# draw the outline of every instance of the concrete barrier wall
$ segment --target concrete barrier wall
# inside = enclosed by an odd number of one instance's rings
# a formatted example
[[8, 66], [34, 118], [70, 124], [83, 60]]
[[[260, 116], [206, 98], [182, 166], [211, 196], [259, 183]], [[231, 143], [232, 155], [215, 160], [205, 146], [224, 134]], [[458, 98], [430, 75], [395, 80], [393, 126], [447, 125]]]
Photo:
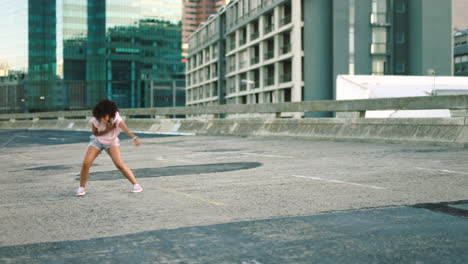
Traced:
[[[441, 145], [457, 147], [468, 147], [468, 117], [456, 117], [452, 118], [429, 118], [423, 119], [413, 118], [389, 119], [337, 118], [309, 119], [207, 119], [203, 120], [189, 119], [127, 119], [126, 123], [134, 131], [157, 133], [164, 133], [208, 135], [279, 137], [293, 137], [323, 140], [406, 143]], [[0, 129], [34, 129], [83, 130], [90, 131], [90, 125], [88, 120], [73, 120], [63, 119], [61, 120], [30, 120], [4, 121], [0, 122]]]

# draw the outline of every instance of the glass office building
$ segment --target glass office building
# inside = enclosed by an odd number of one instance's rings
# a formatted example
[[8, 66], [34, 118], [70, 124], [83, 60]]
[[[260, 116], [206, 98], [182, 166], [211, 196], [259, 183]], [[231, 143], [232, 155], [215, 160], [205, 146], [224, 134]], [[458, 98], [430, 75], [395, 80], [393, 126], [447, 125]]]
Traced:
[[[182, 4], [174, 1], [126, 0], [22, 0], [14, 1], [0, 0], [0, 14], [5, 20], [0, 32], [0, 111], [36, 111], [90, 108], [101, 99], [106, 97], [116, 101], [120, 107], [149, 107], [151, 103], [151, 80], [163, 80], [172, 79], [184, 72], [184, 65], [181, 61], [181, 16]], [[182, 105], [185, 101], [179, 100], [178, 105]]]

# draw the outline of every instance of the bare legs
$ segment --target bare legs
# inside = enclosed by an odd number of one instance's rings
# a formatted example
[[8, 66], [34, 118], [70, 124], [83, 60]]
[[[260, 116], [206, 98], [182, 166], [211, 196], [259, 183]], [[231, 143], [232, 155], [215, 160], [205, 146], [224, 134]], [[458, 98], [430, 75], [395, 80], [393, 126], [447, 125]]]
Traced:
[[133, 184], [137, 184], [136, 178], [135, 177], [133, 173], [123, 162], [121, 158], [120, 151], [120, 147], [118, 146], [112, 146], [109, 150], [109, 154], [111, 158], [115, 165], [129, 181]]
[[84, 188], [88, 179], [89, 175], [89, 170], [92, 164], [100, 152], [99, 150], [93, 147], [89, 146], [85, 155], [82, 166], [81, 170], [80, 179], [80, 187]]
[[[88, 179], [89, 175], [89, 170], [94, 161], [101, 151], [91, 146], [89, 146], [85, 155], [82, 166], [81, 170], [80, 179], [80, 186], [84, 188]], [[111, 158], [115, 165], [129, 181], [133, 184], [138, 184], [133, 173], [123, 162], [120, 155], [120, 146], [112, 146], [109, 150], [109, 154]]]

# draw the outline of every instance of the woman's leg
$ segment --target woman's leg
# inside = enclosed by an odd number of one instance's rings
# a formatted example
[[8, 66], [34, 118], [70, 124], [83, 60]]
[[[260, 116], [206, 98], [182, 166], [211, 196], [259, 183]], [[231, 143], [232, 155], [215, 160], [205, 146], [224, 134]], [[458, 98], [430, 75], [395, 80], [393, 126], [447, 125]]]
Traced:
[[99, 154], [100, 152], [97, 148], [90, 146], [89, 146], [85, 155], [82, 166], [81, 170], [80, 179], [80, 187], [84, 188], [88, 179], [89, 175], [89, 170], [93, 162]]
[[129, 181], [133, 184], [137, 184], [137, 183], [136, 179], [133, 173], [124, 163], [121, 158], [120, 151], [120, 147], [118, 146], [113, 146], [109, 148], [109, 152], [108, 152], [111, 158], [115, 165]]

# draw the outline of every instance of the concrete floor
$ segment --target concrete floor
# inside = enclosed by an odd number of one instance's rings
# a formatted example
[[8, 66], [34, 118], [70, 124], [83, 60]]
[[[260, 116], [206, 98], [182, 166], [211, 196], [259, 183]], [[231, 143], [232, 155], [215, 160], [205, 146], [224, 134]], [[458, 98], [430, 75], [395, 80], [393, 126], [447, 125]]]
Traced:
[[462, 149], [382, 144], [347, 143], [298, 140], [227, 137], [173, 136], [141, 135], [143, 146], [134, 148], [123, 133], [121, 151], [124, 160], [133, 171], [144, 189], [142, 193], [130, 193], [131, 185], [115, 168], [107, 154], [100, 155], [92, 168], [86, 197], [74, 197], [81, 163], [90, 132], [52, 131], [4, 131], [0, 133], [0, 210], [0, 263], [403, 263], [467, 263], [468, 256], [468, 149]]

